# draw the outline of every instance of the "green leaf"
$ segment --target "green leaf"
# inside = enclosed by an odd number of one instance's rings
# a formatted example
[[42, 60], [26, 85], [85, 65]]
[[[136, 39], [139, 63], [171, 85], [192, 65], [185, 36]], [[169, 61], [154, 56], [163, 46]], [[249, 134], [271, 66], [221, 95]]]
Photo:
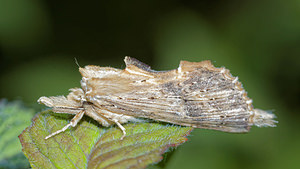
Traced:
[[122, 133], [118, 127], [103, 127], [93, 120], [85, 116], [77, 126], [46, 140], [44, 138], [51, 133], [63, 128], [73, 116], [62, 114], [55, 114], [49, 111], [45, 111], [36, 115], [32, 122], [32, 125], [25, 130], [19, 137], [22, 144], [24, 153], [28, 158], [32, 168], [62, 168], [66, 169], [71, 168], [114, 168], [118, 169], [125, 168], [144, 168], [150, 164], [156, 163], [162, 160], [162, 154], [166, 152], [169, 147], [175, 147], [187, 140], [186, 136], [192, 131], [192, 127], [182, 127], [168, 124], [150, 123], [130, 123], [123, 125], [126, 129], [127, 135], [123, 140], [120, 140]]
[[[30, 119], [32, 118], [34, 111], [26, 108], [22, 106], [20, 102], [12, 102], [10, 103], [4, 100], [0, 100], [0, 168], [4, 167], [5, 168], [19, 168], [22, 166], [28, 166], [26, 159], [22, 153], [20, 144], [17, 136], [21, 133], [24, 128], [30, 124]], [[11, 161], [18, 159], [18, 160], [13, 162]]]

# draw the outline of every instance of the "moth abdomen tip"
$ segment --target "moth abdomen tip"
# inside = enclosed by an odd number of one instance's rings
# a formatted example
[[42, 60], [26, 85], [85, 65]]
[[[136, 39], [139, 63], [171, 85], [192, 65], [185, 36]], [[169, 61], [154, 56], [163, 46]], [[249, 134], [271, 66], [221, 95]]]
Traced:
[[276, 118], [276, 115], [270, 112], [265, 111], [258, 109], [254, 109], [254, 111], [253, 124], [259, 127], [276, 127], [276, 123], [277, 123], [279, 122], [273, 119]]

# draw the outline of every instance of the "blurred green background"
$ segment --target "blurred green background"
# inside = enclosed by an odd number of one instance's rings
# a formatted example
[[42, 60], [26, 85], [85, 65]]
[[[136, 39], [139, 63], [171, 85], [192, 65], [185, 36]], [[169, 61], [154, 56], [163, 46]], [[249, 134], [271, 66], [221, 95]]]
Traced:
[[[300, 0], [241, 0], [192, 0], [188, 1], [180, 0], [140, 0], [90, 1], [28, 0], [24, 1], [14, 0], [0, 0], [0, 98], [5, 98], [9, 101], [20, 100], [28, 107], [35, 108], [36, 112], [42, 110], [35, 101], [41, 96], [63, 95], [67, 94], [69, 88], [80, 86], [80, 75], [74, 60], [76, 58], [81, 66], [89, 64], [124, 68], [123, 56], [132, 56], [152, 66], [153, 69], [164, 70], [177, 68], [180, 60], [199, 61], [210, 59], [217, 67], [224, 66], [230, 70], [233, 75], [238, 76], [244, 87], [248, 92], [248, 96], [253, 99], [255, 107], [267, 110], [271, 110], [277, 115], [279, 123], [276, 128], [253, 128], [249, 134], [233, 134], [197, 129], [192, 132], [188, 142], [181, 146], [162, 163], [150, 168], [157, 168], [161, 167], [171, 169], [183, 168], [192, 169], [200, 168], [225, 169], [253, 168], [257, 169], [296, 168], [300, 166], [300, 134], [299, 130], [300, 106]], [[11, 160], [13, 155], [5, 159], [11, 168], [19, 168]]]

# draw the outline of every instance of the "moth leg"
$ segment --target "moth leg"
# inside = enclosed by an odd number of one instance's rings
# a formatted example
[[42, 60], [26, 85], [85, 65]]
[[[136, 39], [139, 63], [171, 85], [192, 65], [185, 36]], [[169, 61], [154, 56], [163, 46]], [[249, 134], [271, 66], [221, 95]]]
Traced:
[[126, 129], [117, 121], [119, 120], [113, 119], [112, 118], [113, 123], [114, 121], [122, 131], [123, 132], [123, 136], [119, 139], [122, 140], [123, 140], [126, 135], [126, 130], [125, 132]]
[[63, 127], [62, 129], [55, 132], [51, 134], [44, 138], [47, 139], [55, 135], [65, 131], [66, 130], [70, 127], [70, 126], [75, 127], [77, 124], [82, 118], [84, 114], [84, 111], [80, 111], [80, 112], [76, 114], [73, 118], [70, 123]]

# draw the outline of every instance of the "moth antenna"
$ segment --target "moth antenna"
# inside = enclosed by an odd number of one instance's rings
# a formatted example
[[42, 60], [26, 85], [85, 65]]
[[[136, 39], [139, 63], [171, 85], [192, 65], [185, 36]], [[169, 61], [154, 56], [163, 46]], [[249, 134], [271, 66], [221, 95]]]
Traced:
[[75, 56], [74, 58], [75, 62], [79, 69], [80, 67], [81, 69], [81, 67], [78, 62]]

